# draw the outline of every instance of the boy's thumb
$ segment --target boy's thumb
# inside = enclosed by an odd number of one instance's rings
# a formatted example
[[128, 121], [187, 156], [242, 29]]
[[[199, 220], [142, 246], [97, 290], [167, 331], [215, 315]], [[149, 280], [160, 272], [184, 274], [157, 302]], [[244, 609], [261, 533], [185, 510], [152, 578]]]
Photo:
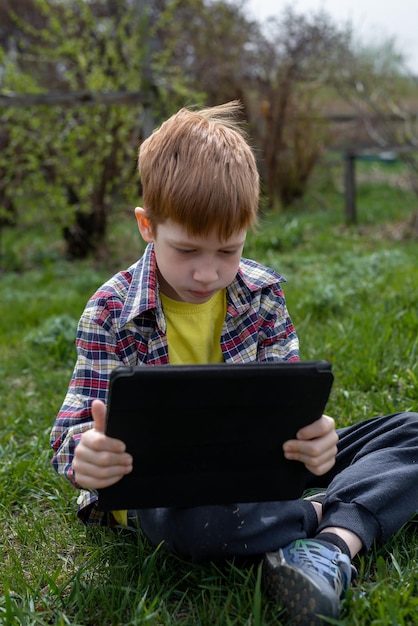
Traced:
[[105, 433], [106, 419], [106, 405], [100, 400], [94, 400], [91, 407], [93, 420], [94, 420], [94, 428], [100, 432]]

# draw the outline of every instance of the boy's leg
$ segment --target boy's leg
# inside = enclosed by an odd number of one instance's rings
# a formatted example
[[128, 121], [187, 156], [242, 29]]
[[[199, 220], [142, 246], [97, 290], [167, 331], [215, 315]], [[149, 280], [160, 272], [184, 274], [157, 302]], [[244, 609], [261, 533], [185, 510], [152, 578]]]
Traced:
[[368, 550], [374, 540], [382, 542], [390, 538], [416, 511], [418, 504], [418, 414], [406, 413], [368, 420], [340, 431], [339, 451], [335, 467], [325, 476], [317, 478], [312, 477], [311, 487], [328, 486], [323, 502], [323, 518], [315, 538], [311, 540], [297, 540], [277, 552], [267, 555], [265, 561], [265, 575], [268, 588], [286, 607], [290, 616], [295, 618], [301, 624], [321, 624], [316, 615], [321, 614], [338, 618], [341, 600], [351, 580], [350, 556], [361, 548]]
[[374, 540], [386, 541], [414, 514], [418, 505], [418, 413], [405, 413], [371, 419], [340, 430], [339, 450], [334, 468], [322, 477], [310, 476], [307, 487], [327, 487], [327, 492], [323, 502], [323, 518], [318, 530], [316, 515], [310, 501], [296, 501], [186, 508], [143, 509], [136, 512], [142, 528], [152, 542], [157, 544], [164, 541], [167, 549], [196, 561], [260, 554], [282, 547], [292, 540], [314, 536], [318, 532], [336, 527], [346, 529], [359, 537], [365, 549], [369, 549]]
[[354, 533], [360, 538], [365, 550], [369, 549], [374, 541], [384, 542], [391, 538], [414, 514], [418, 506], [418, 413], [402, 413], [382, 417], [374, 418], [340, 430], [339, 450], [334, 468], [325, 477], [311, 477], [310, 485], [322, 484], [328, 488], [323, 503], [323, 518], [317, 532], [337, 527], [346, 529]]
[[137, 517], [141, 528], [155, 546], [163, 541], [163, 547], [169, 551], [197, 562], [208, 560], [217, 561], [235, 557], [249, 557], [258, 556], [283, 546], [297, 538], [305, 538], [313, 535], [316, 531], [319, 519], [311, 502], [302, 500], [293, 501], [204, 506], [189, 508], [167, 508], [145, 509], [128, 512], [128, 516], [135, 521]]

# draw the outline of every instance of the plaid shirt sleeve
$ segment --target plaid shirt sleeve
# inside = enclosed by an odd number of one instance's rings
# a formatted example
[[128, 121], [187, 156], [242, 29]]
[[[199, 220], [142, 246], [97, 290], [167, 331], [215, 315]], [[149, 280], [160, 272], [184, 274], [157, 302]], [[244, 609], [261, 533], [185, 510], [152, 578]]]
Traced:
[[[75, 448], [82, 434], [93, 426], [91, 406], [94, 399], [100, 399], [106, 403], [110, 372], [117, 366], [135, 364], [137, 359], [137, 347], [134, 335], [127, 330], [123, 332], [117, 330], [117, 314], [114, 309], [117, 300], [101, 297], [94, 298], [89, 302], [79, 322], [76, 341], [77, 351], [77, 360], [64, 401], [51, 432], [51, 445], [54, 452], [52, 463], [55, 470], [70, 481], [74, 487], [79, 488], [74, 474], [73, 463]], [[86, 521], [87, 516], [95, 515], [97, 519], [89, 519], [89, 523], [100, 523], [104, 514], [91, 507], [97, 500], [96, 493], [82, 489], [78, 500], [80, 516]]]

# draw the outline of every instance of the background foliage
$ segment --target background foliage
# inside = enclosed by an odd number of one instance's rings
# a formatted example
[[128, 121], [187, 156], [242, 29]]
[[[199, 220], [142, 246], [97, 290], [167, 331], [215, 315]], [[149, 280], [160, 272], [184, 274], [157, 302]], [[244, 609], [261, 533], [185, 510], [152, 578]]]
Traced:
[[[5, 0], [0, 6], [0, 224], [24, 223], [32, 215], [49, 227], [56, 224], [65, 243], [67, 255], [75, 259], [101, 253], [107, 241], [109, 217], [115, 206], [125, 206], [141, 193], [135, 167], [137, 147], [152, 128], [181, 106], [196, 104], [212, 105], [239, 97], [242, 102], [259, 163], [266, 206], [275, 210], [291, 207], [306, 194], [315, 168], [320, 167], [330, 146], [343, 150], [349, 146], [374, 145], [377, 151], [399, 143], [412, 147], [416, 138], [414, 118], [405, 105], [415, 98], [416, 84], [402, 73], [402, 59], [391, 41], [388, 54], [355, 47], [352, 33], [337, 27], [323, 11], [306, 17], [288, 6], [264, 27], [246, 17], [244, 2], [197, 0], [161, 0], [151, 3], [144, 0], [66, 0]], [[85, 93], [87, 98], [64, 105], [13, 106], [13, 94]], [[138, 99], [127, 104], [103, 104], [99, 94], [125, 94], [138, 91]], [[346, 125], [335, 123], [342, 106], [344, 115], [355, 113], [357, 122]], [[387, 113], [396, 109], [401, 123], [387, 123]], [[403, 154], [416, 175], [415, 161], [410, 152]]]

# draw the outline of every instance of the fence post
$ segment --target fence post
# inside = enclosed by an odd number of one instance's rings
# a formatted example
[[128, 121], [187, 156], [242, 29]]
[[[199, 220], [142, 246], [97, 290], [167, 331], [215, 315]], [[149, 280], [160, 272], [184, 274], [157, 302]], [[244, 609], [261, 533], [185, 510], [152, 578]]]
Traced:
[[357, 223], [356, 198], [355, 164], [356, 155], [351, 152], [346, 152], [344, 155], [344, 176], [345, 198], [345, 210], [346, 222], [349, 224], [353, 224]]

